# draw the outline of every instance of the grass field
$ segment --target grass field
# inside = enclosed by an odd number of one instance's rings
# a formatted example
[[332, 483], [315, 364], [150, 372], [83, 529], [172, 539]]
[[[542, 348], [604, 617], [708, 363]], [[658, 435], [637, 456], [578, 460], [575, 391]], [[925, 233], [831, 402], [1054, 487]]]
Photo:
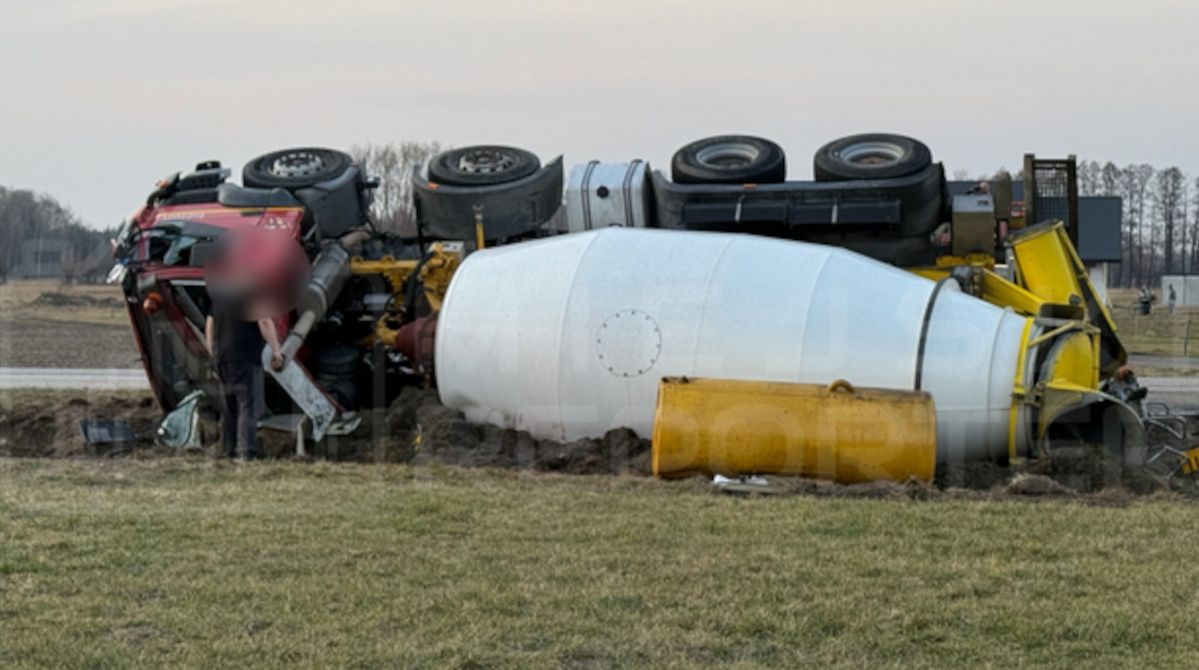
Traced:
[[872, 501], [800, 497], [743, 499], [718, 496], [698, 482], [664, 483], [628, 478], [568, 477], [451, 469], [278, 463], [243, 466], [171, 459], [109, 462], [0, 460], [0, 667], [456, 667], [460, 668], [759, 667], [1195, 667], [1199, 658], [1194, 642], [1199, 592], [1192, 568], [1199, 537], [1199, 508], [1181, 501], [1153, 500], [1116, 508], [1064, 502]]
[[140, 365], [119, 287], [110, 285], [65, 285], [55, 280], [16, 280], [0, 285], [0, 367], [74, 367], [89, 368], [132, 367]]
[[57, 280], [13, 280], [0, 285], [0, 315], [7, 319], [66, 321], [127, 327], [128, 319], [123, 306], [123, 297], [119, 286], [104, 284], [65, 284]]
[[1112, 302], [1112, 314], [1117, 326], [1118, 334], [1129, 353], [1175, 356], [1199, 356], [1199, 308], [1177, 308], [1174, 314], [1170, 314], [1167, 306], [1159, 300], [1153, 307], [1150, 315], [1144, 316], [1140, 314], [1136, 291], [1127, 289], [1109, 289], [1109, 297]]

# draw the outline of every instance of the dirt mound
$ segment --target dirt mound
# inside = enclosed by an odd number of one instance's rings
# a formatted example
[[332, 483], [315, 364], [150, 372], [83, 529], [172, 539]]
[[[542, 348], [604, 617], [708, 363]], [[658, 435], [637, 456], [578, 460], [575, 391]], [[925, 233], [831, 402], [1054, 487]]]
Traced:
[[1021, 473], [1011, 480], [1004, 488], [1004, 492], [1010, 495], [1025, 496], [1056, 496], [1060, 497], [1073, 495], [1075, 491], [1047, 476], [1035, 474]]
[[[440, 405], [435, 391], [406, 389], [388, 410], [363, 411], [361, 427], [349, 436], [328, 436], [321, 444], [307, 443], [308, 452], [316, 457], [339, 461], [427, 463], [434, 462], [467, 467], [491, 467], [582, 474], [650, 474], [650, 444], [627, 429], [613, 430], [600, 439], [564, 443], [533, 439], [527, 433], [468, 423], [459, 412]], [[152, 399], [144, 393], [101, 393], [78, 395], [50, 392], [19, 392], [0, 395], [0, 456], [64, 458], [128, 455], [166, 455], [174, 451], [154, 445], [154, 432], [161, 414]], [[137, 439], [122, 444], [88, 445], [80, 425], [87, 419], [104, 419], [128, 422]], [[295, 453], [294, 435], [263, 430], [261, 434], [264, 450], [270, 458], [291, 458]], [[222, 453], [217, 426], [209, 423], [202, 428], [207, 456], [219, 457]]]
[[123, 306], [121, 301], [114, 297], [100, 297], [84, 294], [73, 294], [57, 292], [43, 292], [31, 302], [31, 305], [53, 307], [94, 307], [115, 308]]
[[[352, 462], [438, 463], [467, 467], [486, 467], [580, 474], [651, 474], [651, 444], [627, 429], [612, 430], [601, 438], [562, 443], [532, 438], [529, 433], [470, 423], [459, 412], [441, 405], [434, 390], [404, 389], [388, 409], [362, 411], [360, 427], [350, 436], [327, 436], [320, 444], [306, 444], [310, 457]], [[1049, 457], [1009, 465], [978, 461], [939, 465], [933, 482], [882, 482], [848, 485], [806, 479], [770, 478], [772, 493], [825, 497], [922, 500], [942, 497], [973, 499], [1038, 498], [1071, 498], [1106, 504], [1123, 504], [1133, 497], [1169, 490], [1188, 495], [1199, 495], [1199, 485], [1176, 477], [1168, 482], [1144, 470], [1126, 470], [1104, 451], [1083, 446], [1056, 449]], [[153, 446], [153, 434], [160, 413], [147, 394], [126, 392], [79, 395], [45, 392], [22, 392], [0, 395], [0, 456], [37, 457], [80, 457], [172, 454], [171, 450]], [[135, 442], [95, 446], [86, 444], [79, 424], [88, 417], [127, 421], [137, 434]], [[263, 448], [270, 458], [293, 458], [296, 440], [291, 434], [262, 431]], [[216, 458], [222, 453], [216, 424], [207, 424], [203, 431], [206, 453]]]
[[1185, 480], [1177, 478], [1167, 481], [1161, 476], [1143, 468], [1123, 468], [1118, 457], [1099, 448], [1088, 446], [1071, 446], [1054, 449], [1048, 456], [1011, 465], [980, 461], [960, 462], [938, 466], [935, 482], [938, 488], [948, 490], [982, 491], [1009, 496], [1059, 496], [1079, 494], [1106, 497], [1114, 501], [1121, 500], [1124, 494], [1145, 495], [1170, 490], [1187, 494], [1192, 489]]
[[1123, 468], [1118, 460], [1107, 455], [1100, 449], [1084, 446], [1056, 448], [1049, 457], [1030, 462], [1023, 472], [1036, 475], [1042, 475], [1075, 491], [1087, 493], [1120, 486], [1123, 482]]
[[[160, 413], [154, 402], [147, 394], [124, 392], [73, 395], [51, 392], [0, 393], [0, 457], [48, 457], [63, 458], [83, 456], [113, 456], [154, 449], [153, 436]], [[84, 438], [82, 422], [88, 419], [106, 419], [128, 422], [135, 435], [134, 441], [115, 444], [89, 445]]]
[[[559, 472], [573, 474], [612, 474], [631, 473], [648, 475], [650, 471], [650, 444], [627, 429], [611, 430], [601, 439], [581, 440], [564, 444], [548, 440], [536, 440], [527, 433], [467, 422], [461, 413], [440, 404], [434, 390], [405, 389], [386, 411], [378, 410], [363, 412], [360, 428], [349, 436], [332, 436], [310, 448], [315, 455], [332, 459], [366, 462], [440, 463], [468, 467], [490, 467]], [[282, 457], [294, 452], [294, 438], [277, 434], [265, 441], [268, 454]]]
[[990, 490], [1003, 485], [1010, 481], [1014, 475], [1013, 469], [1006, 465], [988, 461], [960, 461], [938, 464], [934, 480], [939, 489]]

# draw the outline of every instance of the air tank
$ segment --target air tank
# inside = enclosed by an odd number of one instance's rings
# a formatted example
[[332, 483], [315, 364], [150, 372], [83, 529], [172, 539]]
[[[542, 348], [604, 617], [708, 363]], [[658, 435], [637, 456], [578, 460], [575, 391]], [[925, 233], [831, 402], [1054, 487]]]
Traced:
[[938, 461], [999, 457], [1027, 451], [1024, 409], [1013, 406], [1012, 391], [1028, 319], [960, 292], [951, 280], [940, 284], [840, 248], [746, 235], [642, 229], [609, 228], [490, 249], [471, 254], [454, 275], [440, 314], [435, 349], [437, 381], [442, 402], [465, 413], [469, 420], [530, 432], [536, 438], [562, 440], [597, 437], [612, 428], [627, 427], [648, 438], [651, 433], [659, 383], [664, 376], [828, 384], [842, 378], [859, 387], [929, 391], [936, 407]]

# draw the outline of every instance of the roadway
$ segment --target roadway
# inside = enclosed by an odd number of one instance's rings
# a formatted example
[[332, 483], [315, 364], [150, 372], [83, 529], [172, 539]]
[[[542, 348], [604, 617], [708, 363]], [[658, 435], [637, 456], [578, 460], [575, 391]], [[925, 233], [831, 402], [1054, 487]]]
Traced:
[[110, 390], [148, 389], [146, 374], [142, 369], [96, 369], [74, 368], [20, 368], [0, 367], [0, 390], [25, 389], [99, 391]]

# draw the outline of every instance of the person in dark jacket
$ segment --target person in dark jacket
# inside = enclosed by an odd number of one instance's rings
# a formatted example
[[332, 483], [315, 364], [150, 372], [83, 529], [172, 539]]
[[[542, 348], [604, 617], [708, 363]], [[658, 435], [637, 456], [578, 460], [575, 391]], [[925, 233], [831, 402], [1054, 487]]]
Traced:
[[282, 362], [278, 334], [273, 320], [266, 318], [248, 321], [218, 306], [207, 319], [205, 331], [207, 343], [221, 387], [221, 394], [224, 407], [223, 442], [227, 457], [234, 458], [240, 454], [244, 459], [254, 459], [263, 456], [257, 441], [257, 424], [262, 412], [264, 383], [261, 357], [264, 344], [269, 344], [272, 354], [272, 365], [278, 368]]
[[1142, 286], [1139, 290], [1140, 313], [1143, 315], [1150, 315], [1152, 307], [1152, 304], [1155, 298], [1152, 293], [1147, 287]]

